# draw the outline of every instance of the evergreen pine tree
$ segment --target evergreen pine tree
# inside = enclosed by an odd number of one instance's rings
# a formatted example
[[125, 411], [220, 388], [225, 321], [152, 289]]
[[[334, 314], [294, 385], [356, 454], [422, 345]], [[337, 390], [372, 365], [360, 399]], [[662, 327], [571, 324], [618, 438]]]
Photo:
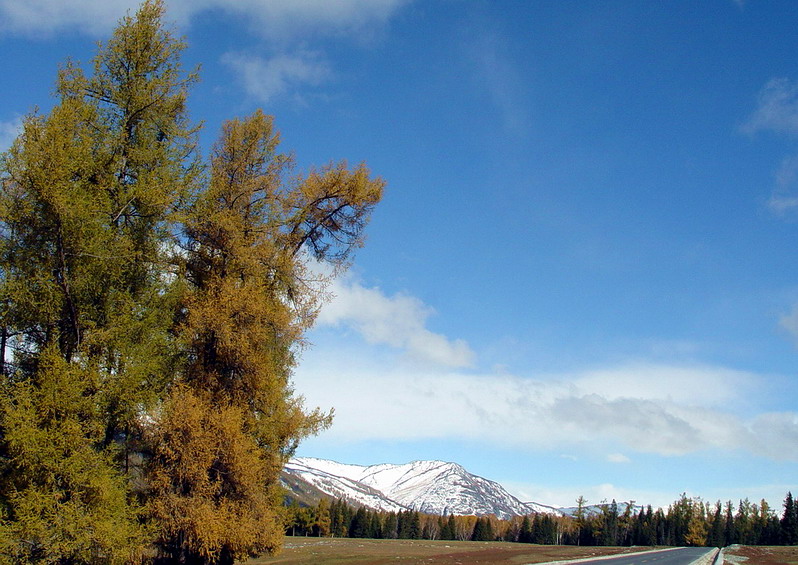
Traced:
[[715, 506], [715, 510], [712, 519], [707, 545], [715, 547], [724, 547], [728, 545], [725, 540], [724, 529], [724, 522], [722, 512], [722, 503], [718, 500]]
[[419, 511], [411, 511], [409, 515], [408, 534], [409, 539], [422, 539], [422, 529], [420, 515]]
[[605, 523], [603, 532], [602, 545], [609, 546], [613, 546], [618, 545], [618, 521], [619, 517], [617, 504], [614, 498], [611, 504], [604, 507], [605, 511], [604, 512]]
[[524, 543], [533, 543], [533, 532], [531, 523], [528, 515], [524, 515], [521, 527], [519, 534], [519, 542]]
[[471, 541], [485, 541], [484, 532], [484, 523], [482, 518], [478, 518], [474, 526], [471, 537]]
[[454, 515], [450, 514], [446, 522], [446, 528], [447, 536], [445, 539], [442, 535], [441, 539], [452, 540], [457, 540], [457, 530], [456, 521]]
[[780, 522], [781, 530], [781, 537], [783, 545], [794, 545], [798, 544], [798, 507], [795, 502], [791, 493], [792, 492], [788, 492], [785, 498], [784, 505], [784, 511]]
[[734, 508], [732, 503], [729, 499], [726, 504], [724, 510], [724, 537], [726, 545], [730, 545], [738, 542], [734, 521], [734, 514], [733, 516]]
[[349, 537], [356, 538], [364, 538], [368, 536], [369, 520], [365, 507], [361, 506], [357, 510], [352, 518], [349, 530]]
[[381, 520], [380, 513], [376, 511], [371, 513], [369, 525], [368, 537], [375, 539], [383, 539], [383, 529]]
[[447, 527], [448, 522], [445, 514], [438, 517], [438, 539], [445, 540], [450, 539], [450, 534]]
[[398, 536], [398, 525], [397, 514], [394, 512], [389, 512], [386, 517], [384, 526], [383, 531], [383, 536], [387, 539], [396, 539]]

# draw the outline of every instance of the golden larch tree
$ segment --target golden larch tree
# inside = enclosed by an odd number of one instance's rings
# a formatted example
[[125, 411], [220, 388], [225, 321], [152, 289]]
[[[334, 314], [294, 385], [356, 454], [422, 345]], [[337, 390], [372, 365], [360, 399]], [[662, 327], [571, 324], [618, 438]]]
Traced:
[[258, 111], [246, 119], [227, 121], [213, 152], [209, 184], [186, 214], [184, 239], [186, 291], [177, 332], [184, 351], [183, 370], [154, 426], [151, 480], [155, 493], [150, 505], [161, 530], [160, 547], [163, 554], [180, 562], [229, 563], [255, 553], [277, 549], [284, 530], [275, 502], [280, 495], [278, 474], [300, 439], [330, 424], [330, 414], [304, 411], [302, 398], [294, 393], [290, 380], [304, 332], [311, 326], [323, 295], [319, 278], [309, 267], [310, 260], [342, 266], [353, 249], [362, 243], [362, 233], [372, 209], [382, 195], [383, 181], [372, 178], [364, 165], [349, 169], [345, 163], [327, 166], [298, 177], [293, 175], [293, 158], [277, 151], [279, 140], [271, 118]]

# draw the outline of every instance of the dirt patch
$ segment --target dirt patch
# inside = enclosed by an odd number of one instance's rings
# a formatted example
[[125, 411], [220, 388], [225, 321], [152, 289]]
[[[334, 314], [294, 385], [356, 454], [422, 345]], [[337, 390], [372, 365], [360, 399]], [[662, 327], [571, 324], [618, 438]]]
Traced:
[[381, 540], [338, 538], [316, 538], [286, 537], [282, 553], [276, 556], [259, 558], [248, 562], [259, 565], [315, 565], [322, 563], [329, 565], [353, 564], [360, 565], [417, 565], [518, 565], [568, 559], [576, 559], [597, 556], [630, 553], [652, 549], [647, 547], [624, 548], [608, 547], [544, 546], [502, 542], [472, 542], [409, 540]]
[[798, 565], [798, 547], [794, 546], [770, 546], [766, 547], [754, 546], [734, 546], [724, 550], [724, 565]]

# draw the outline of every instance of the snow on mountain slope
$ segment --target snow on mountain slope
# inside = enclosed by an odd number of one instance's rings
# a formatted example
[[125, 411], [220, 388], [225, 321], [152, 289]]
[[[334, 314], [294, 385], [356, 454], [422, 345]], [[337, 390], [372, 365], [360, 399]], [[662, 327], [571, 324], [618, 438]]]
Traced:
[[[294, 458], [284, 467], [284, 472], [298, 476], [331, 497], [344, 499], [351, 504], [362, 505], [376, 510], [396, 512], [409, 509], [388, 498], [381, 492], [344, 475], [336, 475], [335, 471], [342, 472], [353, 471], [345, 468], [355, 466], [339, 464], [335, 462], [313, 459], [303, 460], [299, 458]], [[320, 469], [312, 465], [317, 462], [323, 462]]]
[[[296, 474], [316, 487], [334, 497], [341, 497], [351, 502], [382, 510], [394, 510], [411, 509], [433, 514], [484, 515], [493, 514], [504, 518], [541, 511], [542, 506], [523, 503], [511, 495], [497, 483], [472, 474], [459, 465], [440, 461], [418, 461], [402, 465], [383, 464], [370, 466], [349, 465], [315, 458], [293, 458], [286, 467], [286, 472]], [[547, 512], [557, 512], [546, 507]]]

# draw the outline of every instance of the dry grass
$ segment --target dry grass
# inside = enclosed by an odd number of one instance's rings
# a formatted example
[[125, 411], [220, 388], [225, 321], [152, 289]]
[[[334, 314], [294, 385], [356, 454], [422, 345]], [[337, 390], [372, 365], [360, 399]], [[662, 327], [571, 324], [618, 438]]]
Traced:
[[262, 557], [249, 562], [258, 565], [317, 565], [321, 563], [328, 565], [351, 564], [361, 565], [412, 564], [435, 565], [517, 565], [604, 555], [628, 553], [650, 549], [646, 547], [632, 548], [602, 547], [548, 546], [501, 542], [469, 542], [414, 540], [376, 540], [366, 539], [286, 537], [283, 550], [279, 555], [272, 557]]
[[724, 564], [729, 565], [798, 565], [798, 547], [794, 546], [770, 546], [766, 547], [756, 546], [735, 546], [724, 550]]

